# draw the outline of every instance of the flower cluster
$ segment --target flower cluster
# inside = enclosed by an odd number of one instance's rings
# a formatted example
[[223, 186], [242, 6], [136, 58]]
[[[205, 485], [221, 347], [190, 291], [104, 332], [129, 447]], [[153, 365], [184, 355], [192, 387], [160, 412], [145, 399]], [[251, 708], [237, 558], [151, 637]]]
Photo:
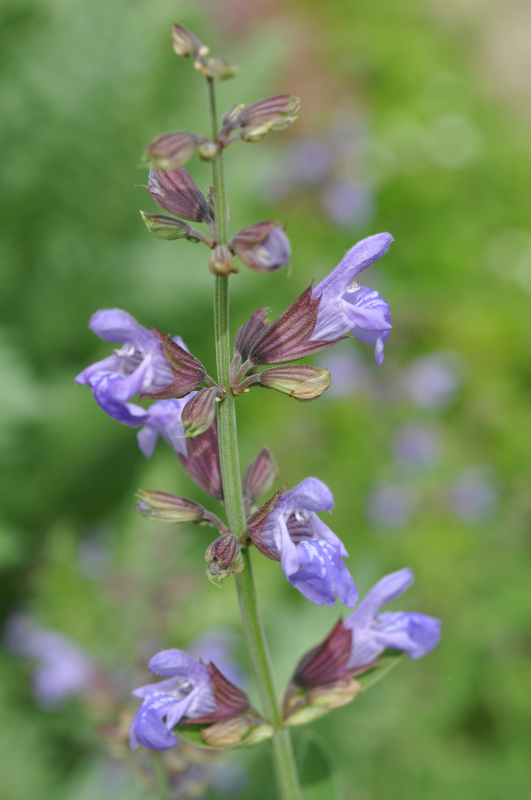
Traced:
[[[254, 387], [273, 389], [302, 403], [317, 399], [331, 386], [329, 369], [298, 362], [351, 337], [373, 347], [377, 365], [383, 362], [385, 343], [392, 326], [388, 303], [375, 291], [357, 282], [360, 274], [387, 253], [393, 238], [388, 232], [372, 235], [355, 244], [321, 282], [308, 286], [272, 324], [266, 307], [258, 308], [236, 333], [231, 364], [228, 331], [228, 278], [238, 270], [236, 259], [255, 272], [272, 273], [290, 264], [291, 245], [283, 227], [270, 220], [248, 226], [228, 237], [228, 214], [222, 178], [221, 150], [238, 141], [252, 143], [295, 122], [301, 102], [291, 95], [279, 95], [247, 105], [238, 103], [224, 114], [219, 131], [213, 123], [211, 138], [184, 130], [163, 135], [149, 143], [144, 156], [151, 166], [146, 190], [165, 214], [141, 214], [151, 233], [164, 240], [184, 239], [207, 246], [209, 271], [216, 276], [216, 348], [219, 382], [214, 381], [180, 338], [144, 328], [122, 309], [98, 311], [91, 319], [89, 328], [103, 340], [121, 345], [110, 356], [86, 368], [75, 380], [90, 387], [98, 404], [111, 417], [137, 430], [138, 444], [145, 457], [152, 456], [159, 436], [169, 445], [188, 476], [226, 512], [226, 521], [194, 500], [155, 490], [140, 490], [137, 511], [158, 522], [189, 523], [214, 527], [218, 533], [205, 552], [207, 578], [218, 585], [235, 574], [257, 674], [269, 721], [251, 707], [248, 697], [224, 676], [212, 662], [205, 664], [178, 649], [165, 650], [152, 657], [148, 668], [163, 679], [133, 691], [142, 702], [131, 724], [130, 744], [162, 751], [173, 747], [181, 736], [214, 748], [256, 745], [286, 725], [301, 724], [353, 699], [364, 686], [365, 676], [384, 673], [391, 657], [387, 651], [408, 653], [411, 658], [420, 658], [435, 647], [440, 637], [440, 621], [420, 613], [380, 612], [380, 607], [400, 595], [414, 580], [408, 568], [382, 578], [344, 622], [340, 621], [327, 638], [300, 661], [284, 698], [284, 722], [273, 690], [252, 582], [249, 549], [253, 546], [270, 560], [278, 561], [290, 585], [314, 604], [331, 607], [338, 601], [351, 609], [358, 603], [358, 591], [344, 560], [349, 557], [344, 544], [319, 515], [334, 510], [332, 491], [319, 478], [309, 477], [287, 491], [285, 485], [259, 506], [260, 499], [271, 492], [280, 474], [270, 451], [264, 447], [239, 480], [234, 403]], [[172, 47], [178, 56], [193, 59], [195, 69], [204, 76], [214, 109], [214, 80], [231, 77], [237, 70], [230, 62], [209, 56], [209, 49], [191, 32], [176, 24], [172, 30]], [[196, 152], [204, 160], [215, 161], [214, 186], [205, 195], [182, 165]], [[283, 758], [290, 763], [291, 751], [283, 738]], [[138, 403], [152, 401], [147, 408]]]

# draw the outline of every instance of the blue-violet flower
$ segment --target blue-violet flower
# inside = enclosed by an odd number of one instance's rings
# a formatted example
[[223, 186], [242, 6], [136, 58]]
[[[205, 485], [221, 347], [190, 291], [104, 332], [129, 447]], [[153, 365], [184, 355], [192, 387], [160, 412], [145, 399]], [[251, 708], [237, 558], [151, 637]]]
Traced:
[[351, 248], [335, 269], [312, 290], [312, 299], [320, 298], [316, 324], [309, 341], [328, 341], [340, 338], [349, 333], [364, 343], [375, 345], [375, 357], [378, 364], [382, 363], [384, 344], [391, 328], [391, 318], [388, 304], [377, 292], [362, 286], [355, 280], [358, 274], [364, 270], [386, 253], [394, 238], [388, 233], [381, 233], [363, 239]]
[[[119, 309], [97, 311], [92, 317], [89, 324], [90, 329], [105, 341], [123, 343], [121, 348], [114, 351], [112, 355], [86, 368], [75, 379], [76, 383], [89, 385], [96, 401], [108, 415], [131, 427], [138, 427], [148, 420], [148, 412], [138, 405], [128, 402], [135, 395], [139, 393], [143, 395], [155, 394], [173, 382], [174, 378], [162, 345], [155, 334], [143, 327], [126, 312]], [[175, 341], [181, 344], [181, 340], [176, 336]]]
[[330, 607], [334, 604], [337, 596], [344, 605], [354, 606], [358, 598], [356, 586], [342, 559], [349, 556], [342, 542], [315, 513], [326, 510], [331, 511], [333, 507], [333, 497], [327, 486], [317, 478], [307, 478], [294, 488], [282, 495], [277, 495], [254, 514], [248, 521], [249, 532], [258, 549], [270, 558], [281, 561], [282, 568], [290, 583], [307, 598], [318, 605], [326, 604]]
[[132, 721], [130, 732], [130, 745], [134, 750], [140, 744], [154, 750], [165, 750], [174, 746], [178, 740], [172, 728], [185, 716], [191, 719], [202, 717], [216, 710], [216, 703], [211, 683], [211, 674], [208, 667], [196, 661], [183, 651], [175, 649], [159, 652], [148, 664], [150, 671], [167, 679], [157, 683], [144, 686], [135, 690], [133, 694], [142, 699], [142, 705]]
[[380, 607], [401, 595], [414, 581], [413, 572], [407, 567], [384, 577], [373, 587], [355, 610], [344, 621], [344, 625], [352, 631], [352, 648], [347, 667], [352, 669], [365, 666], [377, 659], [386, 648], [406, 651], [411, 659], [417, 659], [427, 654], [439, 643], [441, 624], [440, 620], [424, 614], [407, 612], [390, 612], [378, 613]]

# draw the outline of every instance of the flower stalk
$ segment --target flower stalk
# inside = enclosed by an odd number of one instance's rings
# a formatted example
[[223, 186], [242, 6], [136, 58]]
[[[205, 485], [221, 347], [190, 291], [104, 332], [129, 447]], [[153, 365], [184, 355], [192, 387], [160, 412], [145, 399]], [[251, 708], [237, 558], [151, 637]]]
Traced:
[[[249, 548], [243, 547], [242, 554], [245, 567], [241, 573], [235, 576], [245, 635], [251, 658], [264, 712], [274, 727], [275, 733], [271, 741], [271, 750], [279, 795], [282, 800], [303, 800], [293, 754], [289, 731], [283, 727], [282, 718], [278, 703], [271, 662], [255, 591]], [[227, 389], [226, 397], [217, 406], [220, 459], [223, 482], [225, 507], [231, 532], [240, 537], [244, 536], [246, 521], [241, 483], [237, 438], [237, 430], [234, 398], [230, 390], [231, 380], [231, 357], [229, 327], [229, 275], [215, 275], [214, 309], [215, 344], [219, 386]], [[216, 244], [223, 245], [228, 241], [223, 156], [220, 148], [213, 163], [213, 172]], [[207, 97], [212, 140], [218, 143], [218, 129], [214, 79], [207, 77]]]

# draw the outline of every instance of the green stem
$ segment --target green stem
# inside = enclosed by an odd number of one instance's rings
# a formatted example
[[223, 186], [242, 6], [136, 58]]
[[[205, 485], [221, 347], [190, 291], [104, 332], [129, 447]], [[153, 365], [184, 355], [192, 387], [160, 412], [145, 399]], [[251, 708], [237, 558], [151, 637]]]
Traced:
[[[242, 552], [245, 565], [243, 572], [236, 576], [238, 595], [244, 630], [264, 711], [267, 717], [276, 729], [272, 740], [271, 749], [279, 797], [283, 800], [302, 800], [289, 731], [282, 727], [282, 717], [278, 703], [269, 653], [257, 600], [252, 572], [251, 555], [247, 547]], [[215, 344], [219, 385], [228, 389], [225, 399], [217, 405], [219, 446], [225, 508], [231, 531], [240, 537], [245, 532], [246, 522], [241, 485], [236, 426], [235, 400], [230, 390], [230, 373], [231, 357], [229, 329], [229, 276], [216, 276], [214, 299]], [[227, 239], [226, 200], [222, 154], [220, 150], [213, 164], [213, 171], [216, 235], [216, 244], [225, 244]], [[213, 140], [217, 141], [217, 119], [214, 80], [207, 79], [208, 106]]]
[[169, 785], [166, 770], [160, 753], [150, 752], [150, 761], [158, 800], [169, 800]]

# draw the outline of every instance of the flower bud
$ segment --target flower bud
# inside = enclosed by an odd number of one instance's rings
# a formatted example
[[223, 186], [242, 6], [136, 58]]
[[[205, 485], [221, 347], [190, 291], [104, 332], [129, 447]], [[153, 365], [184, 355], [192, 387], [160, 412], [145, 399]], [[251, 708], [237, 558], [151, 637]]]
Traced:
[[223, 115], [222, 120], [222, 127], [224, 131], [230, 132], [234, 127], [238, 127], [238, 120], [240, 113], [246, 106], [245, 104], [236, 104], [228, 111]]
[[140, 211], [142, 217], [148, 229], [155, 237], [165, 240], [174, 240], [182, 238], [188, 238], [192, 231], [191, 226], [187, 223], [174, 217], [170, 217], [163, 215], [153, 215]]
[[215, 160], [220, 146], [213, 141], [206, 139], [198, 145], [197, 150], [200, 158], [204, 161], [210, 162]]
[[180, 167], [174, 170], [150, 169], [149, 184], [145, 187], [149, 192], [153, 200], [162, 208], [169, 213], [185, 219], [197, 222], [212, 223], [207, 200], [186, 170]]
[[212, 747], [224, 748], [228, 749], [240, 746], [248, 747], [258, 745], [263, 741], [273, 736], [274, 730], [273, 726], [250, 712], [236, 714], [201, 730], [201, 735], [204, 742]]
[[233, 272], [237, 273], [238, 269], [234, 261], [234, 259], [227, 245], [217, 245], [211, 253], [208, 260], [209, 268], [212, 274], [217, 275], [228, 275]]
[[180, 25], [176, 24], [172, 26], [171, 35], [173, 51], [180, 57], [198, 56], [205, 56], [209, 53], [209, 48], [202, 44], [196, 35]]
[[207, 63], [208, 68], [212, 77], [222, 80], [233, 77], [240, 69], [233, 63], [223, 58], [210, 58]]
[[233, 251], [248, 268], [260, 272], [271, 272], [289, 265], [289, 259], [291, 251], [289, 240], [283, 228], [273, 221], [267, 221], [250, 226], [236, 233], [228, 244]]
[[309, 691], [290, 686], [284, 704], [285, 725], [292, 726], [307, 724], [323, 716], [332, 710], [347, 704], [353, 700], [361, 690], [361, 684], [353, 678], [344, 678], [316, 688]]
[[217, 399], [223, 396], [222, 391], [216, 386], [212, 386], [200, 390], [197, 394], [192, 397], [183, 409], [181, 420], [185, 433], [185, 437], [195, 437], [205, 432], [211, 425], [215, 416], [215, 404]]
[[243, 477], [242, 486], [245, 504], [247, 510], [260, 497], [271, 489], [274, 482], [279, 476], [279, 471], [272, 454], [268, 447], [264, 447], [258, 456], [247, 468]]
[[204, 519], [205, 509], [199, 504], [189, 499], [161, 491], [139, 490], [138, 495], [140, 502], [136, 506], [136, 510], [145, 516], [161, 522], [199, 522]]
[[238, 574], [242, 572], [244, 567], [244, 563], [241, 554], [241, 544], [239, 538], [235, 535], [231, 533], [224, 533], [209, 545], [205, 553], [205, 559], [209, 565], [207, 571], [207, 576], [211, 582], [220, 584], [225, 578], [234, 573]]
[[246, 360], [252, 347], [256, 343], [269, 327], [269, 323], [267, 320], [269, 308], [265, 307], [254, 312], [250, 319], [239, 328], [236, 334], [234, 348], [234, 356], [239, 355], [242, 361]]
[[301, 402], [307, 402], [319, 397], [329, 388], [331, 380], [328, 370], [306, 365], [295, 365], [272, 368], [264, 371], [259, 375], [260, 385], [285, 393]]
[[258, 141], [270, 131], [282, 130], [294, 122], [299, 115], [300, 107], [300, 98], [288, 95], [279, 95], [247, 106], [241, 111], [238, 117], [238, 124], [241, 129], [241, 138], [246, 141], [254, 142]]
[[179, 167], [186, 163], [193, 154], [199, 142], [202, 138], [191, 132], [185, 131], [179, 131], [162, 135], [154, 139], [145, 149], [142, 160], [145, 161], [151, 161], [151, 166], [154, 168], [167, 170]]
[[330, 710], [346, 704], [355, 698], [362, 688], [359, 682], [353, 679], [352, 672], [347, 667], [352, 645], [352, 633], [340, 620], [325, 640], [302, 658], [287, 689], [283, 705], [284, 718], [287, 726], [305, 724], [325, 714]]

